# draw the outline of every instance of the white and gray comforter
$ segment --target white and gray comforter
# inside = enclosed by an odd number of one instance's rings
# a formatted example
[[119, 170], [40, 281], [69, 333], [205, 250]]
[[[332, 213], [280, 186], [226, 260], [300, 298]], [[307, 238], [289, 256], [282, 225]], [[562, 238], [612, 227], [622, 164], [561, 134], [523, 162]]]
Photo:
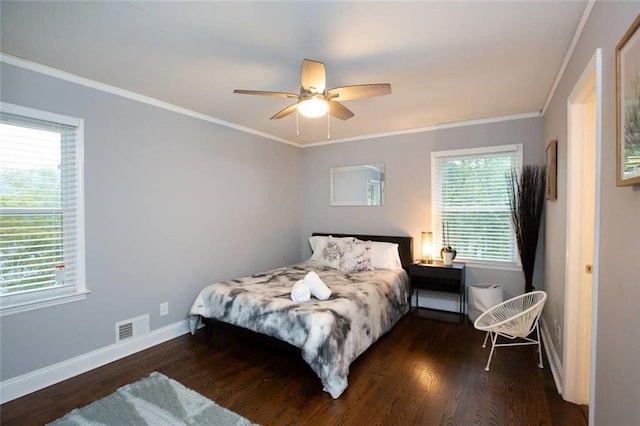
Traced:
[[[316, 266], [314, 261], [308, 261], [247, 277], [210, 285], [201, 290], [190, 311], [190, 330], [194, 333], [202, 317], [215, 319], [242, 327], [283, 340], [301, 349], [303, 358], [320, 378], [325, 390], [334, 398], [338, 398], [346, 388], [350, 364], [374, 342], [393, 327], [400, 318], [408, 312], [409, 282], [406, 272], [383, 270], [357, 272], [345, 274], [333, 269]], [[291, 300], [291, 287], [314, 269], [331, 290], [331, 297], [325, 301], [314, 299], [304, 303], [296, 303]]]

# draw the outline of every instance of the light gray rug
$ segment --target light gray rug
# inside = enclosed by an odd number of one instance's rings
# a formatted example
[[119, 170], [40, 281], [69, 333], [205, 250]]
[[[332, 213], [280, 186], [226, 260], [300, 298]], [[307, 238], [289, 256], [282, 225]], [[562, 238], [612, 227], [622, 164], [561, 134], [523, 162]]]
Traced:
[[175, 381], [155, 371], [149, 377], [120, 388], [115, 392], [87, 406], [74, 410], [63, 417], [49, 424], [54, 426], [103, 425], [116, 425], [120, 426], [139, 425], [219, 425], [223, 426], [230, 425], [246, 426], [255, 425], [245, 418], [225, 408], [219, 406], [205, 397]]

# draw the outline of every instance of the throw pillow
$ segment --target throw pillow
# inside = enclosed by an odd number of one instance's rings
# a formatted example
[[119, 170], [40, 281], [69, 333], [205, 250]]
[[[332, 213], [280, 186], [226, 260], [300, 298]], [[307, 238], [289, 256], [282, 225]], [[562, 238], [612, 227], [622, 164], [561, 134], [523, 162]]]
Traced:
[[373, 270], [371, 259], [371, 241], [365, 241], [355, 240], [357, 241], [345, 242], [343, 244], [342, 256], [340, 257], [339, 270], [342, 272], [352, 272]]
[[342, 253], [342, 242], [353, 241], [354, 237], [335, 238], [331, 236], [314, 236], [309, 238], [313, 253], [310, 259], [314, 261], [320, 266], [325, 266], [335, 269], [339, 269], [340, 257]]

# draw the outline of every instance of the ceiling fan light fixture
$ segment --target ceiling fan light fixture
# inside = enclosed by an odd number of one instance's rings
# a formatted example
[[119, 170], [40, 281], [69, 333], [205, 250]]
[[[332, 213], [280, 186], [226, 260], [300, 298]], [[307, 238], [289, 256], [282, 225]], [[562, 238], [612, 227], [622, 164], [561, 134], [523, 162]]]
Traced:
[[306, 117], [310, 118], [314, 118], [324, 116], [328, 111], [329, 107], [328, 103], [324, 98], [317, 95], [313, 95], [309, 97], [302, 100], [298, 103], [298, 109], [299, 113]]
[[270, 119], [280, 119], [295, 113], [297, 124], [299, 115], [311, 118], [316, 118], [327, 115], [327, 124], [329, 124], [329, 115], [341, 120], [347, 120], [353, 117], [354, 113], [342, 104], [342, 101], [346, 101], [391, 94], [391, 85], [387, 83], [365, 84], [336, 87], [326, 91], [326, 76], [324, 63], [304, 58], [301, 69], [301, 85], [299, 94], [284, 92], [262, 91], [253, 90], [235, 89], [233, 93], [242, 94], [289, 98], [297, 101], [273, 115]]

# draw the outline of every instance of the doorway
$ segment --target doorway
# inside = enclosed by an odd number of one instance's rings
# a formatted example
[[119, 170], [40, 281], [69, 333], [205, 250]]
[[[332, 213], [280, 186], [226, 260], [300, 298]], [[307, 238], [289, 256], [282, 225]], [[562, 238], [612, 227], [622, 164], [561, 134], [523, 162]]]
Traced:
[[595, 357], [595, 334], [598, 276], [599, 216], [600, 194], [601, 106], [601, 50], [598, 49], [591, 60], [568, 98], [567, 181], [567, 249], [566, 258], [563, 363], [564, 371], [563, 398], [573, 403], [589, 405], [589, 418], [593, 420], [593, 388]]

